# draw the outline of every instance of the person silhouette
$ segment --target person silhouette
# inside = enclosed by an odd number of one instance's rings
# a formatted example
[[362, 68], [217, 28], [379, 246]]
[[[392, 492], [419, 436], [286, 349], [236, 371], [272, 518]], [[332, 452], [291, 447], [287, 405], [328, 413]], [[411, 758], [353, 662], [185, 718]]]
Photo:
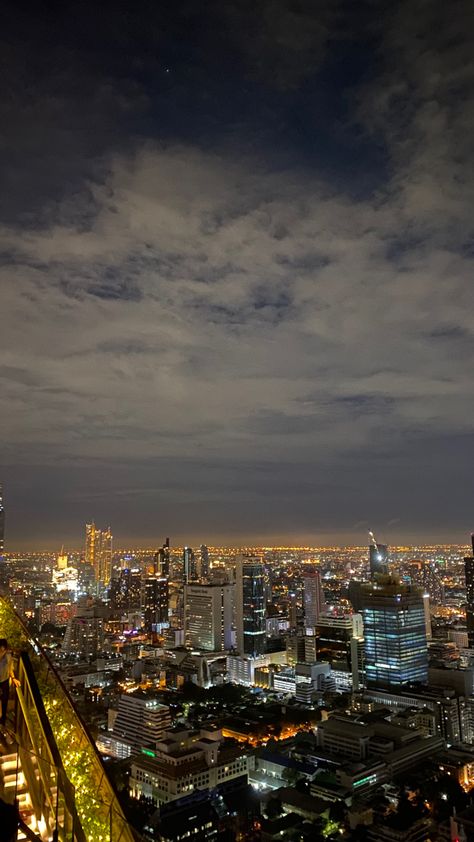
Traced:
[[0, 638], [0, 702], [1, 706], [0, 723], [0, 727], [2, 731], [5, 729], [9, 696], [9, 688], [10, 682], [18, 686], [20, 682], [16, 679], [14, 674], [12, 657], [9, 651], [8, 641], [4, 638]]

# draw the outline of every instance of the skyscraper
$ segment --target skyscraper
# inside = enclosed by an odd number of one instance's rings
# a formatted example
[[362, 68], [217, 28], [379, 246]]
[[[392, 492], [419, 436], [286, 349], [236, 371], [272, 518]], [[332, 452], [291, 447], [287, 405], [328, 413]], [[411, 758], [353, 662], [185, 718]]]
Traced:
[[146, 578], [144, 585], [143, 605], [145, 629], [149, 632], [156, 631], [156, 627], [168, 623], [169, 586], [168, 579], [156, 576]]
[[401, 584], [397, 579], [387, 577], [387, 582], [366, 584], [362, 588], [362, 611], [364, 626], [364, 654], [366, 681], [368, 686], [384, 688], [398, 687], [417, 683], [426, 683], [428, 676], [428, 656], [423, 595], [418, 589], [410, 585]]
[[170, 572], [170, 539], [167, 537], [162, 547], [155, 553], [154, 560], [154, 573], [162, 578], [169, 578]]
[[98, 529], [94, 522], [86, 525], [85, 558], [86, 563], [93, 567], [95, 579], [97, 584], [106, 587], [110, 584], [112, 569], [112, 535], [110, 527], [105, 530]]
[[242, 655], [258, 656], [265, 653], [266, 637], [266, 618], [265, 601], [264, 566], [261, 557], [241, 556], [236, 559], [236, 580], [235, 607], [237, 650]]
[[320, 617], [326, 609], [326, 606], [319, 571], [315, 571], [303, 577], [303, 598], [304, 604], [305, 626], [307, 630], [315, 628], [318, 622]]
[[468, 637], [468, 644], [469, 648], [474, 648], [474, 533], [471, 537], [473, 552], [473, 556], [469, 556], [464, 558], [465, 571], [466, 593], [466, 621]]
[[362, 618], [359, 614], [345, 615], [332, 615], [328, 614], [320, 618], [316, 628], [316, 660], [330, 663], [333, 676], [336, 681], [336, 685], [344, 689], [358, 689], [360, 684], [360, 676], [363, 660], [363, 625]]
[[199, 579], [204, 581], [208, 581], [209, 577], [210, 568], [209, 563], [209, 551], [207, 545], [201, 545], [200, 550]]
[[111, 605], [114, 610], [127, 611], [140, 610], [142, 601], [142, 580], [141, 571], [137, 568], [125, 568], [120, 571], [119, 577], [111, 581], [110, 596]]
[[375, 577], [375, 576], [381, 574], [386, 576], [389, 572], [389, 550], [387, 545], [376, 542], [374, 535], [370, 532], [369, 534], [371, 541], [369, 545], [369, 556], [370, 578], [373, 582]]
[[197, 577], [196, 561], [194, 552], [192, 548], [188, 547], [184, 547], [183, 553], [183, 557], [184, 583], [196, 581]]
[[213, 585], [189, 584], [184, 586], [185, 621], [186, 643], [189, 647], [214, 651], [230, 650], [232, 644], [232, 626], [234, 585]]

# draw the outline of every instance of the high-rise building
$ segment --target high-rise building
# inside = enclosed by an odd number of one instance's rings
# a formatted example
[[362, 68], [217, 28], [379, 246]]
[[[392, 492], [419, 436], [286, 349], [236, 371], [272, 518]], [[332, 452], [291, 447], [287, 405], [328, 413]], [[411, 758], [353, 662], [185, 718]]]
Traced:
[[74, 654], [87, 657], [97, 657], [97, 654], [103, 650], [105, 638], [103, 612], [95, 606], [84, 605], [78, 607], [77, 614], [69, 619], [68, 622], [63, 642], [63, 651], [67, 654]]
[[169, 578], [170, 572], [170, 539], [167, 537], [162, 547], [155, 553], [154, 560], [154, 574], [162, 578]]
[[239, 556], [236, 560], [235, 612], [237, 648], [240, 655], [249, 655], [255, 657], [261, 655], [265, 652], [266, 640], [266, 615], [264, 573], [264, 566], [261, 557], [245, 556]]
[[318, 622], [320, 617], [326, 609], [325, 601], [319, 571], [315, 571], [310, 574], [306, 574], [303, 578], [303, 595], [304, 605], [305, 625], [306, 629], [314, 629]]
[[156, 631], [158, 626], [162, 626], [168, 623], [169, 595], [169, 590], [168, 579], [156, 576], [145, 578], [144, 586], [143, 601], [144, 621], [145, 627], [148, 632]]
[[361, 615], [357, 614], [339, 616], [327, 614], [319, 619], [316, 629], [316, 661], [327, 662], [331, 665], [332, 674], [336, 681], [336, 685], [344, 689], [358, 689], [361, 682], [361, 672], [363, 660], [363, 624]]
[[199, 572], [199, 579], [203, 581], [208, 581], [210, 572], [209, 555], [209, 551], [207, 545], [200, 545]]
[[465, 569], [466, 595], [466, 621], [468, 637], [468, 642], [469, 648], [474, 648], [474, 533], [471, 537], [473, 552], [472, 556], [465, 557], [464, 561]]
[[364, 585], [362, 591], [362, 611], [364, 626], [364, 654], [366, 681], [368, 686], [386, 688], [427, 682], [428, 674], [428, 655], [423, 597], [422, 592], [411, 585], [402, 584], [394, 578], [387, 577], [385, 581]]
[[381, 544], [375, 541], [373, 533], [369, 533], [371, 540], [369, 547], [369, 558], [370, 578], [373, 582], [376, 575], [387, 575], [389, 572], [389, 549], [387, 545]]
[[110, 591], [110, 598], [111, 606], [114, 610], [127, 611], [140, 610], [142, 602], [142, 577], [140, 569], [136, 568], [126, 568], [121, 570], [118, 578], [112, 580]]
[[432, 605], [440, 605], [444, 604], [445, 598], [445, 593], [444, 584], [442, 576], [442, 569], [438, 561], [431, 560], [424, 563], [422, 570], [422, 580], [424, 592], [428, 594]]
[[184, 583], [196, 581], [197, 577], [197, 572], [195, 555], [193, 549], [189, 547], [184, 547], [183, 554], [183, 579]]
[[105, 530], [98, 529], [94, 522], [86, 525], [85, 562], [93, 567], [95, 579], [97, 584], [107, 587], [111, 581], [112, 569], [112, 535], [110, 527]]
[[192, 648], [214, 651], [230, 650], [232, 646], [232, 633], [233, 599], [234, 585], [213, 585], [189, 584], [184, 586], [186, 645]]

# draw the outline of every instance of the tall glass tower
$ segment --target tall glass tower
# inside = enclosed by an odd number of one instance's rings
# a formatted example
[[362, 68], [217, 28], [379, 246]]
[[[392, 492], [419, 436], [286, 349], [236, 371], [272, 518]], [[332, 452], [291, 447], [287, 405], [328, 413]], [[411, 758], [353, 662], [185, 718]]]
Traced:
[[372, 687], [389, 688], [418, 683], [426, 683], [428, 676], [428, 656], [424, 606], [422, 593], [411, 585], [402, 585], [393, 578], [387, 577], [387, 581], [363, 586], [361, 596], [364, 625], [364, 656], [367, 685]]
[[240, 655], [246, 655], [254, 657], [264, 654], [266, 643], [266, 610], [265, 597], [264, 566], [261, 557], [241, 556], [236, 560], [236, 605], [235, 609], [237, 648]]

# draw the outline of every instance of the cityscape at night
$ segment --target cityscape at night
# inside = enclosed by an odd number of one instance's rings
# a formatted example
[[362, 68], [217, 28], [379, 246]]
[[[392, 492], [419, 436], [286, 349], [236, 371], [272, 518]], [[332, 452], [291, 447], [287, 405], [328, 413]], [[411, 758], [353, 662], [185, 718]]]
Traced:
[[0, 842], [474, 842], [474, 194], [474, 5], [472, 0], [112, 0], [26, 3], [4, 0], [1, 11], [0, 160]]

